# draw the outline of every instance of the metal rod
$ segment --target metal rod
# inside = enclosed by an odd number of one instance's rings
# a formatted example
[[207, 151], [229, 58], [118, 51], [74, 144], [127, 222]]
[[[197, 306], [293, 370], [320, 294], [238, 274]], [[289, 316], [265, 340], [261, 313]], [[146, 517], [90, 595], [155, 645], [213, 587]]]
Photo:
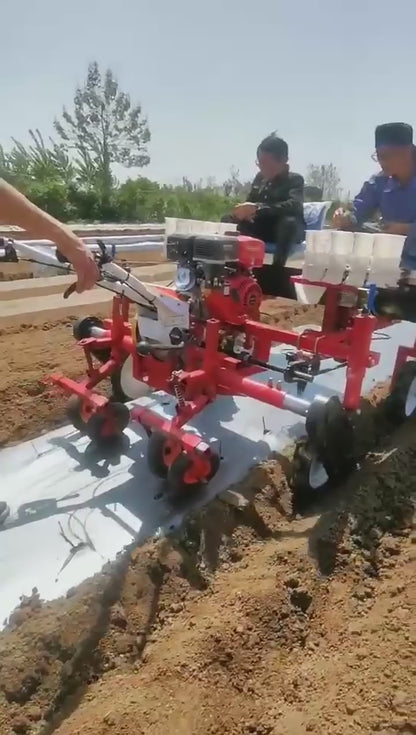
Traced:
[[295, 378], [301, 381], [313, 382], [315, 376], [310, 374], [295, 370], [291, 371], [289, 365], [285, 368], [279, 367], [265, 361], [255, 359], [250, 357], [246, 360], [240, 360], [244, 364], [248, 364], [258, 366], [277, 373], [285, 375], [289, 373]]
[[302, 416], [306, 416], [311, 403], [296, 396], [291, 395], [276, 387], [269, 386], [242, 376], [238, 372], [229, 370], [225, 368], [219, 368], [217, 371], [217, 381], [219, 386], [223, 389], [232, 394], [250, 397], [254, 399], [282, 409], [287, 410]]

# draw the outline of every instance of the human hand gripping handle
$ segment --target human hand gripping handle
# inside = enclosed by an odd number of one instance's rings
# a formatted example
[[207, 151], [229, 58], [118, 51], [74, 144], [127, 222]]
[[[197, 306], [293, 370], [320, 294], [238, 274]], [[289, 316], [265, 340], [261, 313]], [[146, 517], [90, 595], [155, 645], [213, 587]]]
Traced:
[[80, 293], [94, 286], [100, 275], [92, 254], [84, 244], [69, 227], [63, 224], [47, 213], [43, 211], [13, 187], [0, 178], [0, 222], [16, 225], [30, 233], [32, 237], [50, 240], [55, 243], [60, 251], [72, 265], [77, 275], [76, 291]]
[[74, 285], [74, 289], [77, 293], [81, 293], [86, 290], [92, 288], [100, 277], [99, 269], [98, 268], [93, 255], [86, 246], [79, 241], [79, 246], [67, 255], [68, 259], [71, 263], [77, 275], [77, 281]]

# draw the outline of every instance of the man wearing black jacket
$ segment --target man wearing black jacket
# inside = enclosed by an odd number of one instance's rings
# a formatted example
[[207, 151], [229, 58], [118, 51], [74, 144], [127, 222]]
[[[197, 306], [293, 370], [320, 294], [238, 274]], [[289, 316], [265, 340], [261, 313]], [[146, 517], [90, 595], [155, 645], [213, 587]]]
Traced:
[[291, 246], [303, 241], [305, 234], [305, 225], [303, 215], [304, 189], [304, 181], [302, 176], [289, 170], [288, 159], [288, 144], [273, 133], [261, 142], [257, 150], [257, 160], [259, 171], [253, 182], [247, 201], [236, 206], [232, 213], [232, 220], [238, 223], [238, 230], [243, 234], [258, 238], [267, 243], [276, 243], [274, 263], [281, 266], [285, 264]]

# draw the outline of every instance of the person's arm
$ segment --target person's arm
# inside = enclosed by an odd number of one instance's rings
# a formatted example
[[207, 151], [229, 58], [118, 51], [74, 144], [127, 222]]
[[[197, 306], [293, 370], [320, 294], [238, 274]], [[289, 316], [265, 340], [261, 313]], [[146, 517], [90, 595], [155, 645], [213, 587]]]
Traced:
[[367, 219], [373, 215], [379, 206], [379, 195], [378, 178], [375, 176], [365, 182], [360, 192], [355, 198], [353, 202], [352, 214], [356, 226], [361, 226], [365, 221]]
[[256, 217], [263, 218], [281, 216], [291, 216], [303, 218], [304, 190], [304, 178], [300, 175], [296, 174], [291, 176], [290, 187], [287, 200], [281, 201], [273, 202], [273, 192], [271, 195], [271, 201], [266, 204], [261, 203], [257, 205]]
[[256, 175], [253, 181], [249, 192], [245, 201], [234, 206], [232, 213], [232, 221], [234, 222], [251, 221], [256, 216], [258, 205], [259, 187], [261, 180], [261, 175], [260, 173]]
[[379, 203], [379, 193], [377, 183], [377, 177], [373, 176], [370, 180], [365, 182], [359, 193], [353, 201], [352, 211], [345, 210], [342, 208], [337, 209], [334, 213], [332, 221], [333, 226], [339, 229], [352, 231], [357, 229], [377, 210]]
[[383, 232], [390, 234], [405, 236], [407, 237], [410, 234], [414, 234], [415, 230], [415, 223], [409, 223], [391, 222], [387, 222], [383, 224]]
[[[402, 269], [409, 271], [416, 271], [416, 221], [407, 226], [407, 231], [401, 255], [399, 266]], [[390, 234], [403, 234], [395, 232]]]
[[99, 278], [99, 271], [92, 255], [88, 249], [77, 236], [73, 233], [71, 229], [40, 209], [14, 188], [0, 178], [0, 223], [17, 225], [36, 238], [52, 240], [56, 244], [62, 254], [71, 262], [78, 276], [77, 291], [81, 292], [92, 287]]

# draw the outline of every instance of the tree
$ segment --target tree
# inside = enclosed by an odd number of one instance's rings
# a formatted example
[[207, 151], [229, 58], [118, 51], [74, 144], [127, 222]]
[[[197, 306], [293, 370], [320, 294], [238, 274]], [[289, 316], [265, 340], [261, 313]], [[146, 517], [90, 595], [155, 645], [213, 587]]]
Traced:
[[64, 107], [61, 121], [55, 120], [55, 128], [63, 142], [63, 147], [67, 152], [72, 151], [77, 159], [81, 181], [89, 187], [93, 187], [102, 193], [103, 202], [109, 200], [113, 183], [112, 165], [117, 163], [127, 167], [143, 167], [149, 164], [150, 160], [147, 150], [150, 134], [146, 117], [143, 116], [140, 104], [132, 105], [129, 95], [120, 90], [118, 82], [110, 68], [103, 77], [96, 61], [89, 65], [86, 81], [83, 87], [78, 87], [74, 97], [74, 106], [72, 114]]
[[329, 200], [338, 200], [341, 196], [341, 180], [337, 169], [335, 165], [331, 163], [321, 165], [311, 164], [308, 166], [306, 178], [306, 184], [311, 187], [319, 188], [322, 193], [323, 198]]

